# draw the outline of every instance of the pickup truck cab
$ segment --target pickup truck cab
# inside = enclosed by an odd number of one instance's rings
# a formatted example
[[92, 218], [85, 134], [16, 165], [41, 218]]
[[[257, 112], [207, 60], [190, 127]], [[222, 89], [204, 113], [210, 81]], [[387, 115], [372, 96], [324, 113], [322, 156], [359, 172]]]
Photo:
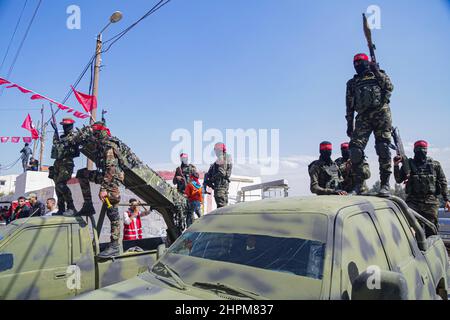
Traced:
[[[395, 197], [383, 198], [372, 196], [315, 196], [264, 200], [238, 204], [219, 209], [195, 221], [165, 253], [160, 246], [158, 261], [147, 271], [132, 279], [80, 296], [80, 299], [417, 299], [447, 299], [450, 273], [448, 256], [440, 236], [425, 237], [423, 230], [418, 222], [419, 217], [400, 199]], [[421, 223], [430, 223], [422, 218]]]
[[[110, 285], [133, 277], [147, 270], [148, 266], [156, 261], [156, 248], [163, 242], [161, 238], [153, 238], [123, 242], [123, 248], [125, 252], [121, 255], [111, 259], [97, 259], [97, 253], [101, 251], [95, 227], [90, 229], [88, 223], [79, 217], [71, 218], [60, 216], [51, 217], [35, 217], [15, 220], [10, 225], [0, 226], [0, 299], [60, 299], [71, 298], [79, 294]], [[138, 246], [144, 251], [138, 252], [126, 252], [129, 248]]]

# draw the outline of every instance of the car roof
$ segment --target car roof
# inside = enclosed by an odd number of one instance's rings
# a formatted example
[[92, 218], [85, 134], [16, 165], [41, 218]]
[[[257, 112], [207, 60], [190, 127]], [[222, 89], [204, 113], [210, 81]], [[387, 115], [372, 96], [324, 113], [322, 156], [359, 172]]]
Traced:
[[351, 206], [372, 207], [386, 207], [390, 199], [373, 196], [344, 196], [324, 195], [322, 196], [306, 196], [298, 197], [274, 198], [240, 203], [217, 209], [209, 214], [230, 215], [265, 213], [275, 214], [298, 213], [319, 213], [331, 216], [336, 215], [342, 208]]

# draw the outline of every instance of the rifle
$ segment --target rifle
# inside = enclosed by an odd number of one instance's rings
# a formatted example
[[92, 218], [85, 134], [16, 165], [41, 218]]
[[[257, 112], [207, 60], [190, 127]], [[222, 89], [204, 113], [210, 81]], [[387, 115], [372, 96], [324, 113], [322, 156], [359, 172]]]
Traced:
[[375, 53], [376, 48], [372, 41], [372, 36], [371, 31], [369, 27], [367, 19], [364, 13], [363, 14], [363, 28], [365, 36], [369, 50], [371, 58], [371, 61], [376, 64], [377, 63]]
[[203, 188], [204, 194], [212, 194], [209, 192], [207, 192], [207, 187], [213, 188], [213, 187], [209, 173], [209, 171], [204, 175]]
[[54, 137], [58, 142], [60, 139], [57, 126], [55, 114], [53, 110], [52, 106], [50, 103], [51, 113], [52, 111], [51, 126], [53, 127], [54, 131]]
[[396, 126], [392, 131], [393, 140], [395, 145], [393, 146], [391, 145], [396, 151], [398, 157], [399, 155], [402, 159], [403, 169], [408, 177], [409, 173], [410, 175], [410, 170], [409, 161], [406, 155], [401, 137], [399, 131], [399, 130]]

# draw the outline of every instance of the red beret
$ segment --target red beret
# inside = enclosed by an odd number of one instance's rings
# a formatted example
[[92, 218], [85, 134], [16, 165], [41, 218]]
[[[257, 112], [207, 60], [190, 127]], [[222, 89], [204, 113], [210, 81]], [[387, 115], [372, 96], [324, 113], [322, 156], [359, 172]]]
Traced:
[[426, 141], [422, 140], [419, 140], [415, 142], [414, 147], [415, 148], [421, 147], [424, 148], [428, 148], [428, 143]]
[[356, 54], [354, 57], [354, 61], [353, 59], [354, 63], [356, 61], [363, 60], [368, 61], [369, 59], [367, 55], [363, 53], [358, 53], [360, 54]]

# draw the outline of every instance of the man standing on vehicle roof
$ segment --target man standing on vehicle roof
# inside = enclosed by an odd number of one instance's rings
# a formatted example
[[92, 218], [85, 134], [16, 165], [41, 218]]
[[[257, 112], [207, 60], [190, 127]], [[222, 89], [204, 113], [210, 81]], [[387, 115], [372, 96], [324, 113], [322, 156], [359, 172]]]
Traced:
[[[445, 208], [450, 211], [450, 204], [447, 187], [447, 181], [443, 170], [439, 162], [427, 156], [428, 144], [425, 140], [420, 140], [414, 143], [414, 158], [404, 159], [400, 156], [394, 157], [394, 176], [397, 183], [405, 182], [406, 185], [405, 190], [407, 197], [406, 202], [408, 206], [423, 216], [438, 228], [438, 218], [439, 200], [437, 196], [440, 194], [445, 202]], [[408, 161], [410, 171], [406, 173], [405, 166], [399, 167], [402, 160]], [[435, 233], [429, 227], [425, 226], [425, 232], [427, 237]]]
[[74, 135], [74, 125], [75, 121], [71, 118], [64, 118], [60, 124], [61, 124], [65, 133], [58, 138], [57, 129], [56, 128], [53, 140], [53, 146], [51, 152], [51, 158], [55, 160], [53, 166], [49, 168], [49, 178], [53, 179], [55, 184], [55, 190], [58, 200], [58, 215], [62, 215], [65, 211], [68, 215], [73, 215], [76, 211], [71, 191], [67, 185], [72, 176], [74, 168], [74, 158], [79, 157], [80, 156], [79, 145], [75, 142]]
[[319, 145], [320, 156], [318, 160], [312, 162], [308, 167], [310, 178], [310, 188], [311, 192], [320, 195], [345, 195], [348, 193], [342, 189], [343, 177], [337, 164], [331, 159], [332, 151], [332, 142], [324, 141]]
[[355, 180], [358, 180], [355, 177], [355, 173], [353, 169], [352, 163], [350, 159], [349, 142], [345, 142], [341, 144], [341, 157], [335, 160], [336, 165], [338, 166], [343, 177], [343, 181], [342, 186], [345, 191], [349, 193], [356, 194], [367, 192], [368, 190], [365, 180], [369, 179], [371, 175], [369, 165], [365, 159], [363, 163], [363, 183], [360, 187], [359, 192], [355, 192]]
[[217, 159], [210, 167], [204, 178], [204, 185], [211, 187], [214, 191], [214, 196], [217, 207], [218, 208], [228, 205], [228, 192], [230, 180], [232, 169], [232, 164], [231, 157], [226, 151], [226, 145], [223, 143], [216, 143], [214, 147], [214, 151], [217, 157]]
[[123, 183], [124, 179], [124, 175], [119, 162], [120, 152], [115, 144], [108, 139], [111, 135], [110, 130], [106, 127], [102, 121], [94, 123], [91, 127], [91, 133], [96, 143], [96, 152], [94, 161], [96, 165], [97, 170], [82, 169], [78, 171], [76, 176], [79, 181], [84, 201], [83, 208], [75, 215], [85, 215], [87, 216], [95, 214], [90, 186], [90, 182], [100, 184], [99, 198], [108, 206], [106, 213], [111, 223], [111, 241], [109, 246], [99, 254], [99, 257], [104, 258], [115, 256], [120, 254], [120, 247], [119, 243], [120, 235], [120, 216], [118, 208], [121, 198], [120, 194], [119, 183]]
[[[380, 195], [388, 195], [390, 191], [389, 181], [391, 173], [391, 155], [390, 151], [392, 122], [389, 104], [393, 86], [387, 74], [382, 70], [381, 71], [376, 63], [370, 62], [366, 54], [361, 53], [354, 56], [354, 67], [357, 73], [354, 77], [347, 82], [346, 97], [346, 107], [347, 135], [351, 138], [350, 145], [350, 156], [355, 172], [355, 185], [354, 189], [355, 193], [359, 193], [364, 180], [364, 151], [372, 131], [375, 137], [375, 147], [379, 160], [380, 180], [381, 182]], [[357, 113], [355, 125], [354, 122], [354, 117], [355, 112]]]

